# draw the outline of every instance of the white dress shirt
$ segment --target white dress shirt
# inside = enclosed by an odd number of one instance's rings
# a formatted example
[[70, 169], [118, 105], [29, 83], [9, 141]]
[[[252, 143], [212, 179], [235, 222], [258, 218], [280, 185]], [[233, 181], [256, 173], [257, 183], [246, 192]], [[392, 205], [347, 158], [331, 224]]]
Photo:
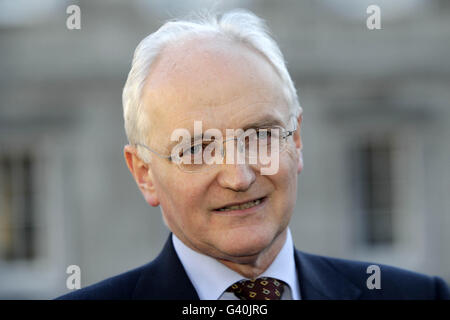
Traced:
[[[233, 293], [224, 291], [230, 286], [236, 282], [242, 280], [249, 280], [238, 273], [230, 269], [212, 257], [199, 253], [186, 246], [186, 245], [172, 233], [172, 239], [175, 250], [180, 260], [198, 295], [201, 300], [239, 300]], [[282, 295], [281, 300], [301, 300], [297, 272], [295, 265], [294, 250], [290, 229], [288, 227], [286, 240], [282, 248], [273, 262], [259, 277], [272, 277], [283, 281], [287, 284]]]

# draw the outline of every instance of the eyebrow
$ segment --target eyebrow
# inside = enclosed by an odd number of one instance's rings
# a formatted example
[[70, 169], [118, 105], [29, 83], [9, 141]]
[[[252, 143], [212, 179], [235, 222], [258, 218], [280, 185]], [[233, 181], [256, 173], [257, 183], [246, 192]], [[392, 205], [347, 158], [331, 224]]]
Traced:
[[[255, 129], [263, 127], [275, 126], [276, 125], [284, 127], [283, 126], [285, 125], [282, 120], [276, 118], [271, 115], [268, 116], [254, 121], [253, 121], [242, 126], [240, 127], [245, 131], [249, 129]], [[191, 141], [197, 141], [197, 139], [203, 138], [203, 133], [200, 135], [192, 137]]]
[[270, 126], [274, 126], [276, 125], [284, 127], [285, 125], [281, 119], [276, 118], [271, 115], [268, 116], [248, 123], [242, 127], [244, 131], [251, 128], [257, 128]]
[[[263, 127], [276, 126], [280, 126], [284, 127], [285, 125], [283, 121], [282, 120], [271, 115], [269, 115], [259, 119], [255, 120], [241, 126], [241, 128], [245, 131], [249, 129], [255, 129]], [[203, 131], [202, 134], [191, 138], [191, 143], [196, 141], [203, 137]], [[175, 141], [170, 143], [169, 148], [173, 148], [178, 142]]]

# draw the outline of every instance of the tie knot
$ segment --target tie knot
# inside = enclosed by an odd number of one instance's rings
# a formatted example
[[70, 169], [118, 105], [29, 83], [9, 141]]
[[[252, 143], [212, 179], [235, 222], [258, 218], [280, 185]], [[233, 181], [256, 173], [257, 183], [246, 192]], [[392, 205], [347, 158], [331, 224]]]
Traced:
[[272, 278], [266, 277], [262, 277], [254, 280], [242, 280], [231, 285], [226, 291], [229, 292], [233, 292], [239, 299], [244, 300], [280, 300], [283, 293], [285, 283], [283, 281]]

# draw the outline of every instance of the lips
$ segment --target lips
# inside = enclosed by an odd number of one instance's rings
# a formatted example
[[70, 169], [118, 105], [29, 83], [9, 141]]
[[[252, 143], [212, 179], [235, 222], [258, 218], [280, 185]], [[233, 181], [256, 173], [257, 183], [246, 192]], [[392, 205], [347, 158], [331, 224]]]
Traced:
[[251, 200], [246, 201], [237, 203], [231, 203], [222, 207], [215, 209], [215, 211], [224, 212], [236, 210], [244, 210], [258, 205], [266, 198], [264, 197], [260, 198], [258, 198]]

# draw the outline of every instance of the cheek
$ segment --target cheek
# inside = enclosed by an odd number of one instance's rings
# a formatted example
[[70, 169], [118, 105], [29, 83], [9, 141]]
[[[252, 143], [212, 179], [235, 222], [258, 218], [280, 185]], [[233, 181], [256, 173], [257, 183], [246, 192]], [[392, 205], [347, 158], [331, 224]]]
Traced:
[[176, 171], [171, 174], [167, 174], [162, 177], [160, 176], [155, 179], [156, 183], [156, 188], [160, 202], [165, 214], [178, 224], [186, 225], [200, 215], [196, 215], [193, 213], [204, 210], [204, 200], [206, 192], [205, 183], [202, 183], [198, 177], [188, 176], [180, 172]]
[[177, 207], [176, 209], [182, 209], [179, 207], [195, 208], [195, 204], [198, 198], [196, 190], [198, 190], [195, 185], [191, 182], [189, 183], [183, 180], [178, 178], [175, 182], [175, 180], [167, 181], [167, 183], [160, 188], [164, 194], [167, 201]]
[[274, 184], [279, 195], [278, 205], [283, 207], [284, 212], [292, 210], [295, 205], [297, 190], [297, 177], [298, 159], [296, 154], [294, 150], [294, 152], [286, 152], [280, 164], [278, 174], [274, 175], [272, 180]]

